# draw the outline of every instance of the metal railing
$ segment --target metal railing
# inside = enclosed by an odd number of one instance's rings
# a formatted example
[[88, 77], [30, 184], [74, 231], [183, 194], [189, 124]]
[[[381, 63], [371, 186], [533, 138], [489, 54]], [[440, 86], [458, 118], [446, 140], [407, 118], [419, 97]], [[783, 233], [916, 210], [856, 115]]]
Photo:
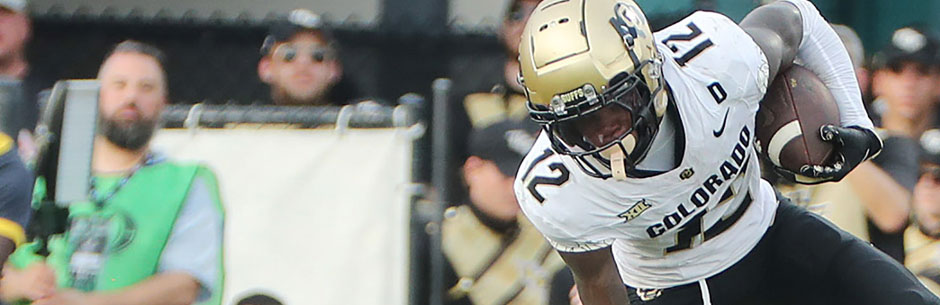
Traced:
[[361, 104], [345, 106], [263, 106], [251, 105], [218, 105], [197, 104], [193, 105], [170, 105], [164, 110], [161, 119], [165, 127], [173, 128], [190, 127], [197, 127], [220, 128], [230, 124], [287, 124], [310, 128], [326, 126], [337, 126], [337, 128], [369, 128], [400, 127], [409, 126], [417, 122], [417, 117], [411, 114], [413, 105], [403, 105], [394, 107], [366, 104]]

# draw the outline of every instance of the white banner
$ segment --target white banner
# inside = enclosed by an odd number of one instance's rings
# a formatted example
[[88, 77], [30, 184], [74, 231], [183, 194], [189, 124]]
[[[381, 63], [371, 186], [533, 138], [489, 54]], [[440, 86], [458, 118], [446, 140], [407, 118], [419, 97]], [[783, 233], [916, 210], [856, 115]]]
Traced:
[[226, 281], [223, 304], [234, 304], [242, 298], [258, 292], [270, 295], [289, 305], [310, 304], [406, 304], [408, 299], [409, 192], [407, 187], [411, 176], [411, 142], [402, 129], [353, 129], [341, 134], [331, 129], [205, 129], [194, 131], [175, 129], [160, 130], [154, 142], [155, 149], [179, 160], [199, 160], [209, 165], [217, 174], [226, 211], [225, 247]]

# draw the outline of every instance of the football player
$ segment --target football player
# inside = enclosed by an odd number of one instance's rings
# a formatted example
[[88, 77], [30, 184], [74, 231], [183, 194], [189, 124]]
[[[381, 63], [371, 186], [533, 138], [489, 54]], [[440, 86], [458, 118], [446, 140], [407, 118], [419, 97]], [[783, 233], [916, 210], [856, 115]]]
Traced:
[[838, 36], [810, 2], [803, 0], [780, 1], [755, 9], [738, 25], [719, 13], [697, 12], [660, 32], [652, 33], [641, 9], [631, 0], [550, 0], [541, 2], [526, 24], [520, 48], [521, 81], [526, 88], [530, 116], [544, 127], [541, 135], [519, 169], [514, 187], [523, 212], [559, 252], [573, 272], [581, 300], [588, 305], [613, 304], [940, 304], [907, 270], [877, 250], [777, 195], [768, 182], [761, 180], [754, 140], [755, 116], [769, 81], [798, 60], [821, 78], [838, 101], [842, 126], [823, 125], [819, 136], [839, 149], [832, 165], [806, 166], [791, 176], [816, 182], [841, 180], [853, 167], [877, 154], [882, 146], [864, 109], [852, 64]]

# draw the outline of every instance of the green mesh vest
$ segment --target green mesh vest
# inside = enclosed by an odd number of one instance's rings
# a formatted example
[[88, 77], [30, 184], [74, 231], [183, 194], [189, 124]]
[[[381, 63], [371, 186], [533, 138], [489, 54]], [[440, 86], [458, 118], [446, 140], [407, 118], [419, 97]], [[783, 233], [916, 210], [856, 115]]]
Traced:
[[[201, 166], [166, 162], [161, 162], [140, 169], [98, 210], [93, 203], [74, 203], [69, 208], [70, 217], [94, 214], [110, 219], [109, 245], [106, 262], [97, 278], [96, 291], [116, 290], [141, 282], [156, 273], [161, 255], [171, 233], [175, 222], [195, 178], [200, 177], [210, 190], [220, 212], [222, 211], [215, 178], [211, 171]], [[72, 282], [68, 272], [71, 252], [67, 232], [64, 236], [56, 236], [50, 239], [48, 248], [51, 254], [45, 260], [57, 273], [57, 281], [60, 286], [67, 286]], [[24, 268], [31, 263], [43, 259], [34, 254], [39, 245], [34, 243], [18, 248], [10, 260], [16, 268]], [[109, 194], [122, 183], [123, 177], [96, 177], [95, 187], [102, 196]], [[211, 298], [202, 304], [220, 304], [223, 278], [220, 265], [220, 273]]]

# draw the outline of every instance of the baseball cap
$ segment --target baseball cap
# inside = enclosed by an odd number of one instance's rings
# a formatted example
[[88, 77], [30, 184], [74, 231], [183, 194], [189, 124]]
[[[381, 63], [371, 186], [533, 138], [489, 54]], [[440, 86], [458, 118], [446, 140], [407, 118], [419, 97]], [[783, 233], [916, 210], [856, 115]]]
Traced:
[[263, 43], [261, 50], [261, 54], [267, 54], [276, 43], [290, 40], [292, 36], [298, 32], [305, 31], [317, 31], [321, 33], [326, 41], [332, 41], [331, 33], [320, 15], [306, 9], [294, 9], [283, 18], [273, 22]]
[[27, 6], [27, 0], [0, 0], [0, 7], [6, 8], [18, 13], [25, 13]]
[[916, 27], [904, 27], [895, 31], [891, 38], [890, 44], [884, 48], [873, 57], [873, 65], [875, 69], [880, 69], [894, 65], [903, 62], [912, 62], [921, 64], [927, 66], [933, 66], [937, 64], [937, 56], [940, 49], [940, 42], [929, 33]]
[[510, 177], [515, 176], [518, 169], [523, 159], [535, 141], [535, 135], [539, 127], [531, 123], [505, 120], [490, 125], [486, 127], [472, 130], [468, 142], [469, 154], [495, 163], [503, 174]]

